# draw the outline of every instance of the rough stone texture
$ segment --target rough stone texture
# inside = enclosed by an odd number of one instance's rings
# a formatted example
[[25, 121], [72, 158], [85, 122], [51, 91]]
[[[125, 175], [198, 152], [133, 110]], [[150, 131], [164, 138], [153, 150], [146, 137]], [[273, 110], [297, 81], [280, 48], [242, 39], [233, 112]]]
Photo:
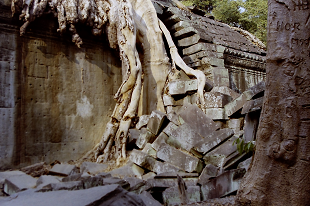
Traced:
[[4, 184], [4, 188], [3, 190], [6, 194], [11, 195], [17, 192], [31, 188], [34, 188], [36, 185], [37, 179], [36, 179], [29, 175], [23, 174], [25, 175], [22, 175], [12, 176], [5, 179]]
[[230, 96], [233, 98], [231, 99], [235, 99], [239, 97], [241, 95], [237, 93], [228, 87], [226, 86], [222, 86], [220, 87], [213, 87], [211, 91], [211, 92], [216, 93], [214, 92], [218, 92], [225, 95]]
[[207, 137], [210, 133], [218, 129], [219, 127], [214, 123], [212, 119], [208, 118], [203, 112], [197, 105], [185, 104], [187, 105], [183, 105], [182, 109], [179, 113], [179, 114], [184, 121], [185, 122], [190, 125], [193, 130], [194, 130], [203, 137]]
[[239, 169], [243, 169], [242, 168], [246, 170], [247, 172], [252, 162], [253, 158], [254, 157], [251, 157], [247, 159], [242, 162], [239, 163], [237, 168]]
[[145, 191], [144, 192], [143, 191], [141, 195], [138, 196], [142, 199], [142, 200], [145, 205], [146, 206], [161, 206], [161, 205], [158, 201], [153, 198], [151, 194]]
[[215, 147], [222, 142], [226, 140], [234, 134], [233, 130], [228, 128], [223, 128], [225, 129], [221, 129], [210, 134], [206, 137], [200, 142], [196, 143], [196, 144], [192, 150], [202, 154], [205, 154], [211, 150]]
[[152, 146], [150, 143], [147, 143], [143, 149], [142, 152], [143, 152], [155, 158], [158, 157], [156, 155], [156, 151]]
[[80, 181], [73, 181], [69, 182], [65, 182], [51, 183], [43, 187], [41, 187], [43, 188], [37, 191], [40, 192], [57, 191], [60, 190], [79, 190], [83, 189], [83, 183]]
[[25, 175], [25, 173], [20, 171], [6, 171], [4, 172], [0, 172], [0, 189], [3, 189], [3, 186], [5, 179], [13, 176], [21, 175]]
[[215, 198], [219, 198], [223, 196], [227, 195], [238, 190], [240, 182], [246, 170], [242, 169], [237, 169], [235, 170], [230, 170], [223, 173], [215, 178], [210, 180], [210, 182], [206, 183], [207, 184], [201, 186], [202, 200], [212, 199]]
[[[178, 205], [182, 203], [182, 199], [180, 196], [179, 190], [178, 187], [169, 187], [171, 188], [167, 188], [163, 193], [164, 206], [165, 205]], [[186, 190], [188, 203], [190, 204], [191, 203], [200, 202], [201, 199], [200, 188], [199, 186], [188, 186]]]
[[99, 173], [102, 172], [107, 169], [109, 165], [107, 164], [102, 164], [91, 162], [83, 162], [80, 167], [80, 172], [82, 173], [86, 173], [94, 175]]
[[203, 168], [201, 167], [203, 166], [201, 160], [199, 160], [199, 159], [184, 153], [166, 144], [162, 144], [157, 152], [157, 156], [158, 158], [167, 162], [185, 171], [190, 172], [201, 172]]
[[182, 106], [182, 105], [187, 103], [187, 104], [191, 103], [191, 96], [187, 96], [182, 99], [178, 100], [174, 100], [174, 98], [168, 95], [163, 95], [163, 99], [165, 107], [166, 106]]
[[262, 97], [260, 97], [260, 98], [252, 100], [249, 101], [245, 103], [242, 109], [241, 115], [242, 114], [244, 114], [255, 111], [260, 110], [262, 109], [263, 103], [264, 98]]
[[198, 86], [197, 80], [195, 78], [194, 80], [180, 81], [181, 80], [175, 81], [173, 81], [169, 82], [169, 94], [171, 95], [175, 95], [186, 94], [188, 92], [197, 90]]
[[[154, 179], [150, 179], [147, 181], [152, 187], [157, 188], [165, 188], [174, 187], [178, 186], [178, 183], [177, 178], [152, 178]], [[196, 177], [192, 177], [190, 178], [183, 178], [184, 182], [185, 182], [186, 186], [196, 186], [198, 181], [198, 178]]]
[[241, 130], [243, 130], [244, 122], [244, 118], [240, 118], [236, 119], [232, 119], [228, 120], [226, 124], [227, 124], [227, 127], [233, 129], [234, 131], [234, 133], [238, 133]]
[[60, 179], [58, 177], [49, 175], [43, 175], [39, 177], [36, 183], [36, 188], [39, 189], [40, 189], [45, 186], [52, 183], [56, 183], [60, 182]]
[[76, 173], [78, 173], [78, 170], [76, 166], [75, 165], [63, 164], [55, 164], [49, 172], [50, 174], [66, 176]]
[[160, 125], [159, 121], [155, 118], [150, 118], [150, 120], [148, 124], [153, 124], [147, 127], [151, 129], [152, 129], [153, 133], [146, 128], [142, 128], [139, 133], [139, 136], [136, 142], [136, 144], [140, 149], [144, 148], [147, 143], [153, 143], [156, 137], [153, 132], [159, 133], [158, 132], [160, 128], [159, 124]]
[[[148, 122], [147, 127], [154, 135], [158, 135], [158, 134], [160, 131], [162, 125], [166, 117], [166, 114], [162, 112], [156, 110], [152, 112], [150, 118]], [[154, 140], [154, 139], [150, 142], [152, 143]]]
[[38, 177], [42, 175], [48, 174], [50, 167], [50, 165], [46, 165], [46, 163], [44, 162], [40, 162], [42, 163], [38, 163], [19, 169], [29, 175], [33, 176], [34, 177]]
[[254, 112], [253, 112], [246, 114], [245, 118], [244, 129], [244, 138], [246, 142], [255, 140], [259, 123], [260, 116], [260, 112], [258, 111]]
[[198, 180], [198, 184], [203, 185], [205, 185], [208, 181], [209, 183], [210, 179], [217, 176], [219, 172], [219, 168], [211, 164], [207, 164], [201, 173]]
[[152, 147], [157, 151], [162, 143], [166, 143], [166, 141], [168, 138], [168, 136], [163, 132], [160, 133], [160, 134], [152, 144]]
[[222, 108], [228, 103], [232, 100], [232, 97], [221, 93], [219, 92], [207, 92], [204, 94], [205, 100], [205, 107], [210, 108]]
[[112, 170], [110, 173], [112, 176], [121, 178], [130, 177], [135, 177], [142, 178], [142, 176], [144, 173], [145, 172], [143, 168], [140, 167], [133, 163], [134, 162], [129, 161], [126, 165], [117, 169]]
[[145, 124], [146, 126], [150, 118], [150, 115], [143, 115], [139, 117], [139, 120], [137, 124], [136, 125], [136, 129], [139, 129], [137, 130], [141, 129], [141, 127], [145, 126]]
[[228, 116], [227, 116], [224, 108], [206, 108], [205, 111], [206, 116], [207, 116], [213, 120], [227, 120], [229, 119]]

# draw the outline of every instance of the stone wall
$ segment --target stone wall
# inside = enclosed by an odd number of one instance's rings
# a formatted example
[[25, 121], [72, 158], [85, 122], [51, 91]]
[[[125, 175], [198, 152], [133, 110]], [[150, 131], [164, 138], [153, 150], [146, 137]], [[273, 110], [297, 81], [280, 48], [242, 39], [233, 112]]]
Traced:
[[65, 161], [74, 160], [80, 157], [98, 143], [104, 131], [107, 122], [115, 104], [113, 97], [122, 82], [121, 69], [121, 63], [116, 52], [111, 50], [104, 38], [96, 38], [90, 33], [86, 33], [91, 29], [79, 28], [82, 32], [84, 43], [81, 49], [77, 48], [71, 41], [71, 36], [65, 35], [61, 37], [56, 31], [58, 26], [56, 21], [51, 16], [47, 16], [50, 20], [43, 19], [33, 22], [30, 26], [25, 36], [19, 37], [19, 27], [22, 22], [18, 22], [18, 17], [11, 18], [10, 8], [0, 4], [0, 115], [0, 169], [16, 166], [21, 166], [43, 161], [50, 162], [56, 160]]

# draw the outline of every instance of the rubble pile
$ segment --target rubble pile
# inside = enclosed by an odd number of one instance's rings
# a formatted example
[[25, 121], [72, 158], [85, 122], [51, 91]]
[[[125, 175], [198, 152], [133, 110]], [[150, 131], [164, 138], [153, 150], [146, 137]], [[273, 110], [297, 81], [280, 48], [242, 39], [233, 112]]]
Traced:
[[[242, 139], [245, 143], [255, 140], [263, 99], [265, 83], [261, 82], [240, 94], [225, 86], [213, 88], [204, 94], [205, 98], [205, 106], [196, 105], [197, 81], [188, 78], [183, 72], [178, 72], [175, 79], [169, 82], [163, 98], [167, 113], [154, 111], [149, 115], [141, 116], [135, 126], [129, 130], [127, 149], [129, 156], [129, 161], [123, 166], [106, 173], [112, 163], [101, 164], [92, 162], [84, 162], [78, 167], [74, 165], [57, 163], [51, 166], [41, 163], [23, 168], [19, 171], [12, 171], [0, 172], [0, 186], [2, 196], [10, 196], [0, 198], [0, 205], [17, 205], [22, 202], [26, 202], [32, 205], [40, 205], [45, 198], [56, 198], [53, 204], [62, 203], [82, 199], [83, 205], [116, 205], [130, 201], [134, 205], [169, 205], [190, 204], [228, 196], [235, 194], [238, 189], [240, 181], [251, 163], [251, 154], [240, 153], [234, 143], [237, 138]], [[36, 203], [30, 203], [37, 198]], [[81, 195], [88, 197], [83, 199]]]

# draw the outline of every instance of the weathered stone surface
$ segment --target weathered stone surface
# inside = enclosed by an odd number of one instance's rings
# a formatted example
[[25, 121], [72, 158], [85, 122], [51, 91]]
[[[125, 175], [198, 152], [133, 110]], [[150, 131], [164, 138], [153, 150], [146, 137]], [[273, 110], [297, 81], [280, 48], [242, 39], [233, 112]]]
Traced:
[[185, 28], [190, 27], [190, 24], [186, 21], [181, 21], [175, 24], [171, 27], [171, 30], [176, 31], [176, 32]]
[[192, 35], [194, 36], [187, 37], [177, 41], [179, 42], [177, 43], [178, 47], [188, 47], [197, 43], [198, 43], [199, 39], [200, 39], [200, 35], [196, 34]]
[[228, 69], [225, 68], [223, 64], [224, 64], [224, 59], [216, 59], [217, 61], [214, 62], [214, 58], [212, 62], [211, 60], [211, 64], [216, 65], [219, 67], [214, 67], [212, 72], [213, 76], [214, 86], [222, 87], [223, 86], [229, 87], [230, 85], [230, 83]]
[[[82, 179], [81, 176], [82, 178], [82, 173], [76, 173], [78, 174], [74, 174], [64, 177], [64, 179], [63, 177], [61, 181], [63, 182], [78, 181]], [[88, 176], [89, 177], [90, 177], [89, 173]], [[86, 172], [85, 174], [87, 174]]]
[[198, 173], [194, 173], [178, 172], [164, 172], [166, 173], [162, 173], [155, 176], [155, 178], [177, 178], [177, 175], [183, 178], [187, 178], [198, 177], [199, 175]]
[[130, 146], [135, 145], [137, 140], [138, 139], [140, 134], [140, 130], [138, 129], [129, 129], [128, 136], [128, 140], [127, 144]]
[[13, 176], [21, 175], [25, 175], [25, 173], [20, 171], [7, 171], [3, 172], [0, 172], [0, 189], [3, 189], [3, 185], [5, 180], [6, 179]]
[[202, 58], [208, 56], [208, 52], [206, 51], [202, 51], [195, 53], [191, 55], [183, 57], [183, 61], [187, 64], [193, 63], [198, 61]]
[[184, 28], [174, 33], [173, 32], [173, 36], [177, 39], [181, 39], [186, 38], [198, 33], [199, 32], [192, 27], [187, 27], [185, 28]]
[[235, 99], [239, 97], [241, 95], [237, 93], [228, 87], [226, 86], [214, 86], [211, 91], [212, 92], [218, 92], [232, 97], [232, 99]]
[[51, 170], [49, 172], [50, 174], [57, 175], [67, 176], [75, 173], [78, 173], [78, 170], [76, 166], [75, 165], [63, 164], [55, 164]]
[[60, 181], [60, 179], [58, 177], [49, 175], [43, 175], [41, 176], [40, 176], [36, 183], [36, 188], [39, 189], [40, 189], [45, 186], [52, 183], [59, 183]]
[[147, 143], [143, 149], [142, 152], [143, 152], [155, 158], [158, 157], [156, 155], [156, 151], [152, 146], [150, 143]]
[[222, 108], [228, 103], [232, 100], [232, 97], [218, 92], [207, 92], [204, 94], [205, 102], [205, 106], [208, 108]]
[[163, 205], [161, 204], [156, 200], [155, 200], [149, 192], [143, 191], [145, 192], [141, 192], [143, 193], [138, 196], [142, 199], [142, 200], [145, 205], [146, 206], [159, 206]]
[[[155, 110], [156, 111], [152, 111], [150, 118], [148, 122], [147, 127], [154, 135], [158, 135], [159, 132], [164, 121], [166, 117], [166, 114], [162, 112]], [[152, 143], [151, 141], [150, 143]]]
[[169, 138], [172, 138], [179, 142], [181, 146], [184, 150], [190, 151], [193, 146], [198, 142], [202, 140], [202, 137], [197, 133], [196, 133], [194, 129], [192, 129], [190, 125], [186, 123], [185, 123], [174, 129], [170, 134], [170, 136], [168, 133]]
[[203, 164], [202, 163], [199, 159], [189, 155], [166, 144], [162, 144], [159, 149], [157, 153], [157, 157], [160, 159], [165, 161], [185, 171], [190, 172], [201, 172]]
[[218, 129], [219, 127], [214, 123], [212, 119], [208, 118], [203, 112], [197, 105], [185, 104], [187, 105], [183, 105], [182, 109], [179, 113], [179, 114], [184, 121], [185, 122], [190, 125], [193, 130], [194, 130], [203, 137], [207, 137], [210, 133]]
[[168, 138], [168, 136], [163, 132], [160, 133], [160, 134], [152, 144], [152, 147], [157, 151], [162, 143], [166, 143], [166, 141]]
[[[177, 187], [178, 185], [178, 183], [177, 178], [155, 178], [147, 180], [148, 184], [155, 188], [157, 187], [162, 188]], [[193, 177], [191, 178], [183, 178], [184, 182], [185, 182], [186, 186], [196, 186], [198, 181], [198, 179], [197, 177]]]
[[198, 184], [203, 185], [205, 185], [208, 181], [209, 183], [210, 179], [217, 176], [219, 172], [219, 168], [211, 164], [207, 164], [201, 173], [198, 180]]
[[173, 111], [173, 112], [168, 113], [167, 116], [168, 120], [169, 120], [176, 125], [180, 125], [179, 118], [177, 114]]
[[241, 130], [243, 130], [244, 122], [244, 118], [242, 117], [243, 118], [233, 119], [229, 119], [227, 122], [227, 127], [233, 129], [234, 131], [234, 133], [236, 133], [240, 131]]
[[239, 163], [237, 168], [240, 169], [245, 169], [247, 172], [249, 168], [251, 163], [252, 163], [253, 157], [251, 157], [247, 159], [242, 162]]
[[240, 181], [244, 175], [245, 171], [244, 169], [238, 169], [236, 170], [231, 170], [227, 171], [213, 179], [209, 180], [211, 181], [205, 184], [206, 185], [201, 186], [202, 198], [202, 200], [212, 199], [215, 198], [219, 198], [223, 196], [227, 195], [238, 190]]
[[[210, 58], [210, 65], [212, 66], [224, 68], [224, 59], [214, 58]], [[217, 67], [216, 69], [218, 69]], [[224, 86], [223, 84], [222, 86]], [[228, 76], [228, 73], [227, 74]]]
[[113, 177], [125, 178], [126, 177], [135, 177], [142, 178], [142, 176], [144, 173], [145, 172], [144, 169], [135, 164], [132, 161], [128, 161], [126, 165], [117, 169], [112, 170], [110, 173]]
[[86, 162], [83, 162], [80, 167], [81, 174], [82, 173], [86, 173], [94, 175], [100, 173], [104, 171], [108, 168], [109, 165], [106, 163], [101, 164], [103, 163]]
[[142, 179], [145, 181], [149, 179], [153, 179], [156, 175], [154, 172], [150, 172], [142, 176]]
[[262, 97], [260, 97], [260, 98], [252, 100], [249, 101], [245, 103], [242, 109], [241, 114], [247, 114], [247, 113], [259, 110], [263, 109], [262, 108], [264, 98]]
[[206, 137], [200, 142], [195, 145], [193, 149], [195, 151], [202, 154], [205, 154], [211, 150], [215, 147], [222, 142], [226, 140], [234, 134], [233, 130], [228, 128], [223, 128], [225, 129], [221, 129], [210, 134]]
[[229, 119], [228, 116], [227, 116], [224, 108], [206, 108], [205, 111], [206, 116], [207, 116], [212, 119], [215, 120], [227, 120]]
[[6, 194], [11, 195], [17, 192], [31, 188], [34, 188], [36, 185], [37, 179], [36, 179], [29, 175], [24, 174], [22, 175], [11, 176], [5, 179], [4, 184], [4, 188], [3, 190]]
[[259, 123], [260, 115], [260, 111], [255, 111], [257, 112], [251, 112], [247, 114], [246, 113], [244, 124], [244, 138], [246, 142], [255, 140], [258, 127]]
[[51, 166], [48, 166], [45, 162], [42, 162], [38, 163], [19, 169], [29, 175], [33, 176], [34, 177], [38, 177], [42, 175], [48, 174], [50, 167]]
[[[148, 125], [148, 129], [146, 128], [141, 128], [139, 136], [136, 142], [136, 144], [140, 149], [144, 148], [147, 143], [153, 143], [156, 137], [155, 134], [156, 133], [158, 132], [161, 126], [159, 121], [155, 117], [151, 117], [149, 122]], [[149, 130], [149, 129], [153, 131], [152, 132], [150, 131]]]
[[218, 167], [223, 167], [225, 163], [229, 161], [235, 155], [229, 156], [232, 154], [236, 152], [237, 150], [236, 144], [233, 145], [233, 142], [239, 137], [233, 136], [227, 140], [223, 143], [214, 149], [210, 152], [206, 154], [203, 158], [206, 164], [212, 164]]
[[83, 185], [82, 181], [70, 181], [72, 182], [67, 182], [51, 183], [43, 187], [41, 187], [43, 188], [37, 191], [40, 192], [57, 191], [60, 190], [79, 190], [83, 189]]
[[108, 178], [103, 178], [103, 185], [110, 185], [117, 184], [121, 186], [123, 188], [127, 190], [131, 187], [130, 186], [129, 183], [122, 179], [115, 177], [106, 177]]
[[175, 100], [174, 99], [174, 98], [170, 96], [165, 94], [164, 96], [163, 94], [163, 99], [165, 107], [166, 106], [182, 106], [182, 105], [187, 103], [187, 104], [191, 103], [191, 97], [189, 96], [184, 97], [183, 99]]
[[[0, 204], [3, 206], [22, 205], [42, 206], [43, 205], [47, 206], [64, 205], [73, 205], [77, 206], [94, 205], [110, 205], [114, 206], [125, 205], [142, 206], [144, 205], [142, 201], [138, 196], [128, 192], [120, 187], [119, 185], [106, 185], [92, 188], [84, 190], [66, 191], [66, 190], [47, 192], [41, 192], [27, 191], [20, 193], [15, 199], [7, 198], [3, 200], [0, 200]], [[46, 201], [48, 200], [54, 200], [52, 201]]]
[[[179, 190], [178, 187], [169, 187], [171, 188], [167, 188], [163, 193], [163, 197], [164, 203], [166, 205], [180, 205], [182, 202], [183, 204], [182, 199], [180, 196]], [[200, 202], [201, 200], [200, 187], [198, 186], [188, 186], [186, 191], [187, 195], [187, 199], [189, 204], [191, 203]]]
[[148, 122], [150, 118], [150, 115], [141, 115], [139, 118], [139, 120], [137, 124], [136, 125], [136, 129], [138, 129], [138, 130], [142, 128], [143, 126], [147, 125]]
[[169, 123], [165, 128], [163, 131], [167, 136], [171, 136], [173, 132], [179, 128], [180, 127], [171, 122], [169, 122]]
[[192, 80], [182, 81], [173, 81], [169, 82], [169, 94], [171, 95], [175, 95], [186, 94], [188, 92], [192, 91], [196, 91], [198, 87], [198, 84], [196, 79]]
[[183, 49], [183, 55], [190, 55], [198, 52], [201, 51], [207, 50], [208, 51], [213, 51], [211, 50], [215, 51], [215, 46], [214, 44], [202, 43], [198, 43], [196, 44], [191, 46], [187, 48]]

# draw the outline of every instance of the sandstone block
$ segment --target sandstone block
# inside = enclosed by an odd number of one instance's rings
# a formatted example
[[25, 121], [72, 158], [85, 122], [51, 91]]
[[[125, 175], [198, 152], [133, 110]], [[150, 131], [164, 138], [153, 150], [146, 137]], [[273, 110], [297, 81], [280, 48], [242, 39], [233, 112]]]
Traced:
[[49, 175], [44, 175], [40, 176], [36, 183], [36, 188], [40, 189], [45, 186], [52, 183], [59, 183], [60, 181], [60, 179], [58, 177]]
[[175, 95], [186, 94], [188, 92], [192, 91], [196, 91], [198, 88], [198, 84], [196, 79], [192, 80], [182, 81], [173, 81], [169, 82], [169, 94], [171, 95]]
[[203, 164], [202, 164], [201, 160], [197, 158], [184, 153], [166, 144], [162, 144], [159, 149], [157, 153], [157, 157], [160, 159], [165, 161], [185, 171], [190, 172], [201, 172]]
[[163, 99], [165, 107], [166, 106], [182, 106], [182, 105], [187, 103], [191, 103], [191, 97], [189, 96], [184, 97], [183, 99], [175, 100], [174, 99], [174, 98], [169, 95], [163, 95]]
[[249, 168], [252, 161], [253, 157], [251, 157], [239, 163], [237, 169], [245, 169], [247, 172]]
[[153, 143], [156, 137], [156, 136], [153, 134], [158, 132], [161, 126], [159, 121], [157, 118], [153, 117], [152, 117], [149, 122], [148, 124], [148, 128], [153, 131], [152, 132], [150, 131], [146, 128], [141, 128], [139, 136], [136, 142], [137, 147], [141, 148], [140, 149], [144, 148], [147, 143]]
[[160, 148], [159, 147], [162, 143], [166, 143], [166, 141], [168, 138], [168, 136], [163, 132], [160, 133], [160, 134], [152, 144], [152, 146], [156, 151]]
[[171, 112], [167, 114], [167, 116], [168, 120], [176, 125], [180, 125], [179, 119], [178, 115], [174, 112]]
[[248, 101], [245, 103], [242, 109], [241, 114], [246, 114], [250, 112], [257, 111], [262, 109], [263, 103], [264, 98], [262, 97], [260, 98]]
[[[154, 135], [158, 135], [159, 132], [164, 121], [166, 117], [166, 114], [162, 112], [155, 110], [156, 111], [152, 111], [150, 118], [148, 122], [147, 127]], [[151, 142], [155, 140], [154, 139], [150, 142], [151, 143], [153, 143]]]
[[13, 176], [21, 175], [25, 175], [25, 173], [20, 171], [7, 171], [3, 172], [0, 172], [0, 189], [3, 189], [3, 185], [5, 180], [6, 179]]
[[138, 130], [142, 128], [143, 126], [147, 125], [148, 122], [150, 118], [150, 115], [143, 115], [139, 117], [139, 120], [137, 124], [136, 125], [136, 129], [138, 129]]
[[173, 36], [177, 39], [181, 39], [186, 38], [198, 33], [199, 32], [192, 27], [187, 27], [185, 28], [184, 28], [174, 33], [173, 32]]
[[206, 137], [200, 142], [195, 145], [193, 149], [193, 152], [197, 152], [203, 154], [205, 154], [212, 150], [215, 147], [222, 142], [226, 140], [234, 134], [233, 130], [228, 128], [224, 128], [214, 132], [213, 133]]
[[223, 108], [206, 108], [205, 111], [206, 116], [207, 116], [212, 119], [215, 120], [227, 120], [229, 119], [225, 112], [225, 109]]
[[67, 182], [51, 183], [43, 187], [41, 187], [43, 188], [37, 191], [40, 192], [57, 191], [60, 190], [81, 190], [83, 189], [83, 185], [82, 181], [74, 181], [70, 182]]
[[29, 175], [33, 176], [34, 177], [38, 177], [45, 174], [48, 174], [50, 165], [49, 167], [45, 162], [42, 162], [38, 163], [19, 169]]
[[164, 172], [166, 173], [157, 174], [155, 178], [177, 178], [177, 175], [183, 178], [189, 178], [198, 177], [199, 175], [198, 173], [194, 173], [180, 172]]
[[[155, 176], [155, 178], [147, 180], [148, 184], [149, 184], [154, 188], [162, 188], [177, 187], [178, 185], [178, 183], [177, 178], [156, 178]], [[196, 186], [198, 181], [198, 177], [193, 177], [189, 178], [183, 178], [184, 181], [187, 187], [190, 186]]]
[[112, 185], [117, 184], [121, 186], [123, 188], [127, 190], [131, 187], [130, 186], [129, 183], [122, 179], [115, 177], [106, 177], [108, 178], [103, 178], [103, 185]]
[[210, 199], [219, 198], [227, 195], [238, 190], [240, 182], [244, 174], [244, 169], [239, 169], [235, 170], [231, 170], [227, 171], [213, 179], [209, 180], [211, 181], [202, 186], [201, 187], [202, 200], [204, 201]]
[[91, 162], [83, 162], [80, 167], [81, 174], [82, 173], [86, 173], [94, 175], [104, 171], [107, 169], [109, 165], [108, 164]]
[[231, 119], [227, 121], [227, 125], [229, 129], [230, 128], [234, 130], [234, 133], [236, 133], [242, 130], [243, 130], [244, 122], [244, 118], [239, 118], [237, 119]]
[[208, 108], [222, 108], [228, 103], [232, 100], [231, 96], [226, 95], [218, 92], [206, 92], [204, 95], [205, 102], [205, 106]]
[[246, 142], [255, 140], [258, 127], [259, 123], [260, 116], [260, 112], [258, 111], [254, 112], [251, 112], [247, 114], [246, 113], [244, 124], [244, 138]]
[[145, 181], [149, 179], [153, 179], [156, 175], [154, 172], [150, 172], [142, 176], [142, 179]]
[[179, 113], [180, 117], [194, 130], [203, 137], [206, 137], [211, 133], [219, 128], [214, 122], [212, 119], [207, 116], [206, 115], [197, 105], [187, 104], [185, 105], [183, 105], [183, 106]]
[[[227, 69], [223, 66], [220, 65], [222, 64], [218, 64], [218, 67], [214, 67], [212, 71], [213, 76], [214, 86], [222, 87], [223, 86], [229, 87], [230, 83], [228, 69]], [[223, 60], [224, 62], [224, 59], [220, 59]]]
[[224, 59], [214, 58], [210, 58], [210, 64], [211, 66], [220, 67], [224, 68]]
[[89, 177], [82, 180], [82, 182], [84, 189], [88, 189], [90, 188], [104, 185], [103, 182], [103, 178], [100, 176], [95, 176], [93, 177]]
[[224, 107], [226, 112], [228, 116], [230, 116], [239, 111], [243, 106], [246, 102], [252, 98], [252, 92], [246, 91], [240, 95], [240, 96], [229, 103]]
[[56, 175], [67, 176], [71, 174], [77, 173], [79, 172], [76, 166], [75, 165], [63, 164], [55, 164], [49, 172], [51, 174]]
[[171, 30], [176, 32], [188, 27], [190, 27], [190, 24], [188, 22], [184, 21], [181, 21], [175, 24], [171, 27]]
[[158, 202], [158, 201], [153, 198], [153, 197], [149, 192], [145, 191], [143, 192], [139, 196], [142, 200], [145, 205], [146, 206], [161, 206], [162, 204]]
[[237, 93], [228, 87], [226, 86], [214, 86], [211, 91], [212, 92], [218, 92], [232, 97], [232, 99], [235, 99], [239, 97], [241, 95]]
[[199, 39], [200, 39], [200, 35], [198, 34], [193, 34], [195, 35], [178, 40], [178, 44], [177, 42], [178, 47], [188, 47], [197, 43], [198, 43]]
[[154, 158], [158, 157], [156, 155], [156, 151], [152, 146], [150, 143], [147, 143], [143, 149], [142, 152], [143, 152], [149, 155], [150, 156], [154, 157]]
[[[163, 193], [163, 197], [164, 205], [179, 205], [183, 203], [180, 194], [178, 187], [169, 187], [171, 188], [167, 188]], [[200, 187], [198, 186], [188, 186], [186, 190], [188, 204], [199, 202], [201, 201]]]
[[135, 164], [131, 161], [130, 160], [127, 164], [117, 169], [112, 170], [110, 173], [113, 177], [125, 178], [126, 177], [133, 177], [142, 178], [142, 176], [144, 173], [145, 172], [144, 169]]
[[5, 179], [4, 184], [4, 188], [3, 190], [6, 194], [11, 195], [18, 192], [31, 188], [34, 188], [36, 185], [37, 180], [31, 176], [29, 175], [24, 174], [22, 175], [11, 176]]
[[208, 181], [209, 183], [210, 179], [217, 176], [219, 171], [219, 168], [211, 164], [207, 164], [201, 173], [198, 180], [198, 184], [203, 185], [205, 185]]

